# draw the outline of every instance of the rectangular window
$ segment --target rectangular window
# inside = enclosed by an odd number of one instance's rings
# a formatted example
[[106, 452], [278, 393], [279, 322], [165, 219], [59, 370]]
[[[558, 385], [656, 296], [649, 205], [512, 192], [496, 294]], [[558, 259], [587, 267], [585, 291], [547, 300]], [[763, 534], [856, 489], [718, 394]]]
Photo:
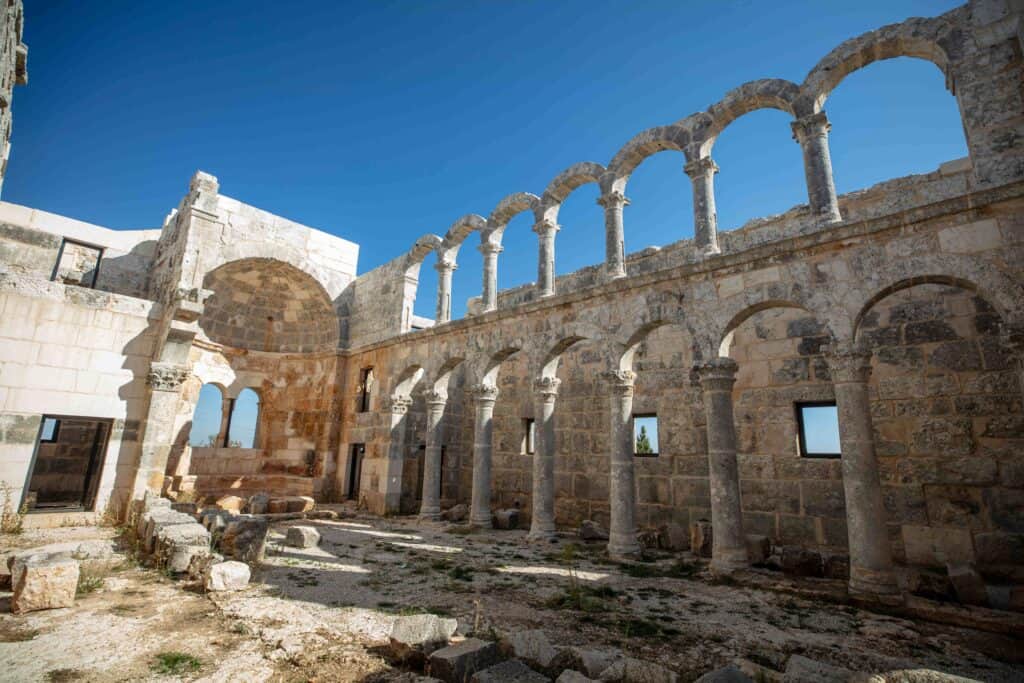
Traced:
[[523, 418], [523, 435], [521, 449], [521, 454], [527, 455], [531, 455], [535, 453], [536, 424], [534, 418]]
[[658, 420], [656, 414], [645, 414], [643, 415], [634, 415], [633, 420], [634, 442], [635, 446], [634, 451], [635, 456], [642, 457], [657, 457], [659, 453], [658, 438]]
[[360, 370], [359, 391], [359, 399], [358, 412], [368, 412], [370, 408], [371, 388], [373, 380], [373, 367], [367, 367]]
[[828, 402], [808, 402], [796, 404], [796, 413], [799, 441], [800, 456], [808, 458], [838, 458], [841, 454], [840, 447], [838, 417], [836, 405], [834, 401]]
[[44, 443], [53, 443], [57, 441], [59, 437], [60, 419], [53, 417], [43, 417], [40, 441]]
[[65, 238], [61, 245], [52, 279], [58, 282], [90, 288], [95, 287], [104, 248], [90, 245]]

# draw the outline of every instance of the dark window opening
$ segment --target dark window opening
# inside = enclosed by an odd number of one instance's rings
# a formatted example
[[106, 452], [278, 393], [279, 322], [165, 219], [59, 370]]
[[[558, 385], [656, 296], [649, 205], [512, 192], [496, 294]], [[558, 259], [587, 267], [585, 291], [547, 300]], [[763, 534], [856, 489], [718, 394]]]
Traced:
[[801, 457], [814, 458], [839, 458], [841, 454], [839, 435], [838, 415], [835, 401], [826, 402], [808, 402], [795, 404], [799, 442], [799, 453]]
[[33, 457], [23, 503], [30, 512], [90, 510], [94, 507], [102, 466], [113, 420], [62, 416], [43, 416], [39, 437]]
[[62, 242], [58, 255], [52, 279], [58, 282], [90, 288], [95, 287], [104, 250], [103, 248], [79, 242], [65, 238]]
[[536, 434], [536, 423], [534, 418], [523, 418], [523, 433], [521, 447], [521, 454], [527, 455], [531, 455], [535, 453]]
[[638, 457], [657, 457], [659, 453], [658, 436], [658, 420], [656, 414], [644, 414], [642, 415], [634, 415], [633, 420], [634, 444], [634, 455]]
[[359, 443], [351, 445], [348, 469], [346, 496], [349, 500], [357, 500], [359, 491], [359, 481], [361, 477], [361, 472], [362, 460], [365, 454], [365, 444]]
[[373, 381], [373, 367], [367, 367], [360, 370], [358, 412], [368, 412], [370, 408], [371, 389], [371, 385]]

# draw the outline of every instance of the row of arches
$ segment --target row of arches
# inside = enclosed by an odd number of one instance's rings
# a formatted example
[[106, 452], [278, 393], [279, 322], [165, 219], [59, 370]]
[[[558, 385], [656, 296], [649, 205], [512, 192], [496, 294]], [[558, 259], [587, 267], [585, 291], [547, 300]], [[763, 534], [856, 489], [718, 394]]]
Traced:
[[234, 397], [229, 397], [228, 391], [222, 386], [216, 383], [205, 383], [200, 389], [189, 434], [188, 444], [193, 447], [232, 448], [259, 448], [260, 396], [256, 389], [245, 387]]
[[[948, 17], [917, 19], [879, 29], [843, 43], [818, 63], [800, 85], [783, 79], [763, 79], [744, 84], [707, 109], [670, 124], [643, 131], [625, 144], [606, 166], [595, 162], [577, 163], [556, 176], [539, 195], [523, 191], [506, 196], [487, 216], [471, 213], [456, 220], [442, 236], [429, 234], [421, 237], [406, 258], [407, 270], [417, 269], [429, 254], [436, 254], [437, 283], [436, 322], [441, 325], [452, 318], [452, 277], [462, 245], [472, 233], [479, 233], [483, 275], [480, 313], [497, 307], [498, 264], [508, 224], [520, 214], [530, 215], [538, 241], [536, 299], [555, 294], [555, 244], [559, 213], [565, 201], [580, 188], [594, 184], [599, 190], [598, 202], [604, 210], [605, 236], [605, 260], [602, 279], [624, 277], [626, 270], [622, 215], [629, 201], [624, 194], [632, 174], [648, 157], [667, 150], [682, 153], [692, 186], [695, 238], [698, 249], [707, 256], [720, 253], [714, 183], [718, 168], [710, 155], [719, 136], [736, 120], [752, 112], [769, 109], [792, 116], [792, 134], [802, 148], [810, 211], [825, 223], [841, 220], [828, 147], [829, 122], [822, 107], [831, 93], [847, 75], [874, 62], [902, 56], [926, 60], [937, 66], [945, 77], [947, 87], [955, 94], [954, 67], [963, 49]], [[412, 328], [411, 323], [403, 325], [403, 332]]]

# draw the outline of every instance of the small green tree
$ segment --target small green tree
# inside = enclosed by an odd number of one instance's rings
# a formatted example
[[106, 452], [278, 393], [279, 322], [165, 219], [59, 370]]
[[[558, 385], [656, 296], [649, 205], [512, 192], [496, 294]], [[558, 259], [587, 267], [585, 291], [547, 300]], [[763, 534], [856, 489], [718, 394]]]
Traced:
[[635, 453], [640, 454], [651, 454], [654, 452], [648, 437], [645, 426], [641, 425], [639, 433], [636, 437], [635, 444]]

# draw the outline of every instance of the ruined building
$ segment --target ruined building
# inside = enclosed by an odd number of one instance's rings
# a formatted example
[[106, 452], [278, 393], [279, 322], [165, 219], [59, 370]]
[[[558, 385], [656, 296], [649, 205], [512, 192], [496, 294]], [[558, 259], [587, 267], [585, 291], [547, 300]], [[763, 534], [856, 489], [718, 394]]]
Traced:
[[[461, 217], [442, 235], [427, 234], [392, 261], [359, 275], [358, 245], [257, 209], [222, 193], [216, 177], [200, 172], [158, 230], [116, 231], [17, 205], [0, 203], [0, 472], [14, 506], [30, 508], [29, 524], [115, 513], [148, 490], [205, 497], [268, 492], [357, 499], [375, 513], [437, 516], [446, 507], [465, 502], [475, 525], [490, 526], [493, 510], [518, 506], [536, 539], [589, 519], [609, 527], [612, 556], [633, 555], [645, 533], [712, 522], [712, 565], [723, 573], [748, 563], [746, 535], [848, 557], [851, 590], [883, 599], [898, 593], [897, 570], [974, 563], [989, 582], [1024, 585], [1024, 9], [1009, 0], [977, 0], [938, 17], [912, 19], [847, 40], [821, 59], [801, 84], [773, 78], [743, 84], [704, 111], [639, 133], [606, 163], [575, 163], [536, 193], [512, 193], [491, 211]], [[928, 60], [941, 70], [960, 110], [970, 156], [928, 172], [837, 197], [829, 153], [828, 95], [851, 71], [899, 55]], [[720, 233], [716, 220], [714, 142], [731, 121], [761, 107], [792, 115], [792, 135], [803, 151], [808, 204]], [[695, 237], [634, 254], [625, 253], [629, 176], [648, 156], [663, 150], [682, 151], [693, 196]], [[562, 277], [553, 275], [559, 208], [572, 191], [595, 182], [605, 216], [606, 261]], [[505, 228], [520, 211], [533, 215], [538, 254], [537, 283], [507, 291], [496, 290]], [[0, 127], [10, 132], [11, 85], [27, 81], [19, 1], [11, 0], [4, 29]], [[451, 320], [451, 276], [462, 248], [483, 252], [482, 294], [462, 320]], [[188, 444], [199, 389], [212, 383], [223, 398], [222, 432], [207, 446]], [[229, 436], [232, 406], [246, 388], [259, 395], [258, 425], [252, 449], [235, 446]], [[422, 267], [439, 270], [435, 321], [412, 314]], [[816, 408], [838, 424], [839, 452], [808, 442], [805, 423]], [[635, 454], [634, 416], [657, 420], [656, 452]]]

